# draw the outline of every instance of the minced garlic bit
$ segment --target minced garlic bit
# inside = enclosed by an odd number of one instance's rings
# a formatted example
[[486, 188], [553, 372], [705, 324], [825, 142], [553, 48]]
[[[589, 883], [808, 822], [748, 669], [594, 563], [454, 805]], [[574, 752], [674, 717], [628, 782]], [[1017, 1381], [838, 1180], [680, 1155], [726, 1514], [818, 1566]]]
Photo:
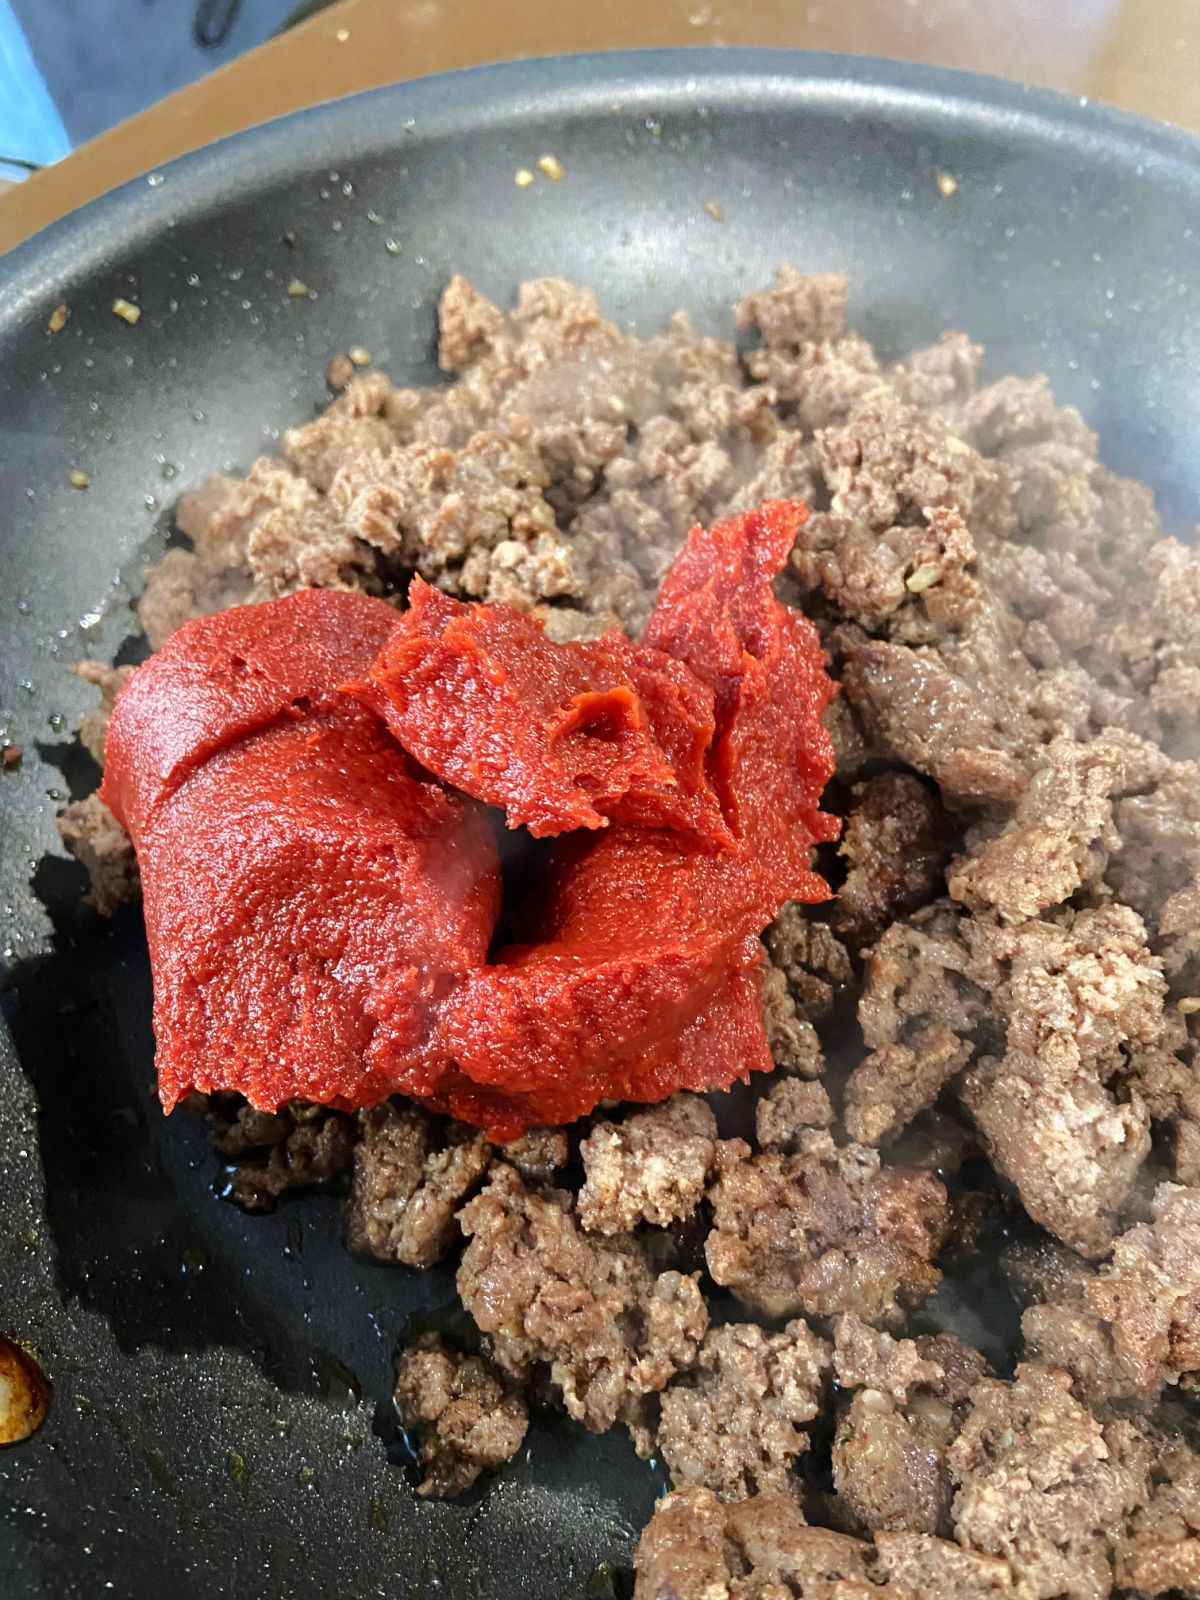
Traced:
[[524, 189], [529, 187], [533, 184], [535, 180], [533, 172], [527, 168], [519, 168], [515, 173], [514, 181], [518, 187]]
[[907, 589], [911, 592], [918, 593], [930, 587], [937, 582], [940, 576], [940, 569], [935, 566], [918, 566], [905, 580]]
[[335, 36], [338, 43], [344, 43], [348, 42], [351, 36], [349, 30], [345, 28], [339, 28], [336, 33]]
[[704, 203], [704, 210], [715, 220], [723, 220], [724, 213], [721, 207], [715, 201], [709, 200]]
[[958, 191], [958, 180], [948, 172], [942, 171], [937, 174], [937, 184], [942, 196], [951, 197]]
[[57, 306], [48, 320], [48, 330], [53, 333], [59, 333], [65, 326], [70, 315], [68, 306], [64, 303]]
[[536, 164], [539, 170], [549, 179], [556, 182], [564, 176], [564, 167], [553, 154], [542, 154]]
[[76, 489], [81, 490], [88, 488], [91, 480], [89, 475], [85, 472], [79, 469], [72, 469], [68, 474], [68, 480], [71, 486]]
[[296, 277], [288, 285], [287, 292], [290, 296], [297, 297], [303, 297], [309, 295], [309, 289], [306, 283]]
[[371, 364], [372, 357], [371, 352], [363, 346], [350, 347], [347, 353], [351, 362], [358, 367], [365, 367]]
[[142, 313], [139, 306], [122, 297], [118, 297], [113, 303], [111, 309], [114, 314], [130, 325], [135, 325], [139, 320]]

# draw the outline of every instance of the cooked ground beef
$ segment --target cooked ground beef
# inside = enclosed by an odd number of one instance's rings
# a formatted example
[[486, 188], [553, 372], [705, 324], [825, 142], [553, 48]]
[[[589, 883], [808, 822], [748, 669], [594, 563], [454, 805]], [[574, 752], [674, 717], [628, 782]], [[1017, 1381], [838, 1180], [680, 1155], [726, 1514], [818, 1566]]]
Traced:
[[193, 1093], [183, 1104], [206, 1121], [213, 1145], [233, 1162], [228, 1192], [235, 1201], [249, 1211], [273, 1211], [280, 1196], [290, 1190], [330, 1186], [350, 1167], [355, 1153], [357, 1134], [354, 1119], [327, 1107], [294, 1101], [277, 1113], [257, 1112], [238, 1095], [223, 1093], [208, 1095]]
[[829, 1346], [802, 1320], [794, 1320], [776, 1335], [768, 1335], [757, 1324], [726, 1324], [708, 1331], [692, 1369], [669, 1385], [662, 1395], [657, 1444], [669, 1467], [674, 1485], [703, 1484], [725, 1499], [740, 1499], [756, 1492], [787, 1489], [791, 1481], [788, 1469], [807, 1446], [807, 1435], [799, 1429], [818, 1415], [829, 1358]]
[[933, 787], [910, 773], [890, 772], [855, 786], [839, 852], [851, 864], [837, 896], [836, 928], [856, 949], [870, 946], [898, 918], [928, 903], [938, 891], [956, 832]]
[[1147, 1451], [1152, 1457], [1150, 1494], [1135, 1513], [1118, 1550], [1116, 1565], [1117, 1582], [1139, 1595], [1153, 1596], [1174, 1593], [1190, 1596], [1200, 1593], [1200, 1459], [1181, 1438], [1147, 1439]]
[[872, 1145], [901, 1130], [920, 1111], [932, 1104], [945, 1083], [963, 1069], [973, 1053], [973, 1032], [988, 1010], [985, 993], [965, 976], [970, 957], [961, 934], [962, 912], [949, 901], [937, 901], [888, 928], [867, 959], [858, 1007], [859, 1023], [869, 1052], [853, 1070], [845, 1088], [846, 1128], [861, 1142]]
[[692, 1364], [707, 1327], [707, 1310], [695, 1276], [668, 1270], [655, 1276], [638, 1241], [627, 1235], [614, 1239], [586, 1235], [578, 1225], [567, 1192], [533, 1193], [512, 1167], [495, 1166], [487, 1186], [460, 1213], [459, 1221], [469, 1240], [458, 1273], [458, 1289], [464, 1305], [488, 1339], [497, 1365], [515, 1379], [526, 1380], [543, 1367], [568, 1413], [598, 1432], [618, 1421], [626, 1423], [640, 1449], [648, 1453], [651, 1437], [646, 1421], [645, 1396], [659, 1392], [678, 1370]]
[[950, 1511], [953, 1489], [946, 1451], [962, 1425], [965, 1402], [973, 1384], [988, 1372], [979, 1354], [949, 1334], [898, 1341], [863, 1324], [857, 1317], [841, 1317], [835, 1333], [834, 1368], [843, 1391], [854, 1391], [837, 1427], [832, 1458], [835, 1491], [856, 1532], [903, 1532], [951, 1536]]
[[137, 902], [141, 896], [140, 877], [132, 842], [97, 793], [93, 792], [80, 801], [71, 802], [58, 817], [58, 829], [64, 844], [88, 872], [90, 883], [87, 899], [102, 915], [111, 916], [121, 904]]
[[99, 704], [88, 711], [81, 720], [79, 727], [79, 739], [98, 765], [103, 766], [105, 743], [108, 724], [117, 693], [133, 670], [132, 666], [112, 667], [102, 661], [84, 660], [72, 669], [78, 677], [96, 687], [101, 697]]
[[922, 1302], [942, 1276], [932, 1263], [948, 1227], [947, 1193], [943, 1185], [927, 1173], [881, 1165], [877, 1152], [858, 1145], [838, 1147], [827, 1132], [811, 1131], [795, 1155], [753, 1154], [749, 1145], [737, 1139], [717, 1144], [717, 1177], [710, 1189], [714, 1226], [705, 1245], [710, 1274], [746, 1304], [774, 1317], [854, 1312], [866, 1321], [893, 1324], [901, 1321], [904, 1306]]
[[1006, 1027], [1006, 1054], [981, 1058], [964, 1079], [963, 1097], [984, 1135], [996, 1167], [1016, 1184], [1028, 1213], [1081, 1253], [1098, 1257], [1110, 1249], [1117, 1216], [1150, 1147], [1148, 1112], [1137, 1089], [1120, 1085], [1129, 1043], [1153, 1046], [1162, 1040], [1164, 984], [1160, 962], [1150, 953], [1144, 922], [1126, 905], [1104, 904], [1075, 912], [1065, 909], [1052, 921], [1034, 918], [1013, 928], [976, 917], [964, 925], [973, 956], [967, 971], [987, 988]]
[[795, 1501], [786, 1493], [768, 1492], [733, 1504], [720, 1502], [709, 1489], [686, 1487], [661, 1500], [637, 1547], [635, 1600], [882, 1600], [880, 1589], [897, 1600], [991, 1600], [998, 1595], [1028, 1600], [1030, 1595], [1005, 1562], [934, 1537], [904, 1533], [881, 1533], [873, 1545], [831, 1530], [807, 1525]]
[[827, 1089], [819, 1082], [784, 1076], [775, 1081], [757, 1101], [755, 1109], [756, 1142], [761, 1149], [795, 1153], [801, 1146], [805, 1130], [812, 1128], [828, 1128], [833, 1122], [834, 1116]]
[[874, 1593], [869, 1574], [869, 1546], [834, 1531], [808, 1526], [794, 1497], [777, 1490], [725, 1504], [704, 1486], [676, 1490], [659, 1503], [641, 1539], [635, 1560], [637, 1579], [634, 1600], [832, 1600], [868, 1600]]
[[[420, 1438], [427, 1493], [453, 1493], [518, 1447], [526, 1421], [517, 1386], [537, 1382], [591, 1429], [625, 1422], [643, 1453], [659, 1446], [676, 1480], [638, 1547], [638, 1600], [869, 1600], [884, 1588], [902, 1600], [1200, 1594], [1200, 1468], [1188, 1442], [1200, 1380], [1200, 556], [1162, 533], [1148, 490], [1107, 470], [1089, 427], [1038, 378], [977, 384], [982, 351], [957, 332], [889, 367], [845, 324], [846, 280], [789, 269], [735, 308], [752, 348], [697, 334], [684, 314], [645, 339], [606, 322], [591, 292], [551, 278], [524, 284], [508, 313], [456, 278], [442, 297], [440, 359], [450, 382], [418, 391], [335, 362], [333, 403], [239, 479], [219, 475], [181, 501], [176, 522], [190, 541], [151, 572], [139, 614], [153, 646], [189, 616], [315, 584], [400, 595], [414, 570], [451, 594], [517, 603], [563, 640], [622, 626], [636, 637], [689, 526], [779, 495], [812, 504], [778, 593], [815, 620], [844, 689], [827, 712], [846, 820], [828, 910], [789, 904], [764, 934], [760, 989], [776, 1078], [751, 1086], [756, 1144], [718, 1139], [712, 1109], [693, 1095], [629, 1112], [611, 1107], [581, 1131], [579, 1193], [566, 1132], [540, 1129], [497, 1151], [472, 1132], [396, 1102], [353, 1117], [302, 1106], [265, 1118], [228, 1096], [203, 1108], [247, 1206], [354, 1169], [347, 1209], [350, 1241], [392, 1260], [432, 1262], [467, 1235], [458, 1285], [491, 1354], [480, 1360], [428, 1338], [402, 1356], [398, 1397]], [[928, 1334], [940, 1268], [982, 1206], [970, 1174], [982, 1150], [1014, 1197], [1005, 1267], [1023, 1308], [1024, 1363], [1006, 1380], [951, 1334]], [[113, 816], [92, 796], [63, 813], [63, 840], [89, 869], [100, 910], [138, 895], [136, 861]], [[698, 1278], [654, 1265], [703, 1246], [711, 1275], [767, 1322], [710, 1328]], [[102, 698], [81, 731], [96, 760], [122, 669], [82, 664]], [[800, 1484], [807, 1433], [831, 1448], [832, 1493]]]
[[1164, 1183], [1154, 1195], [1152, 1224], [1138, 1223], [1115, 1240], [1110, 1261], [1093, 1273], [1083, 1263], [1075, 1274], [1060, 1273], [1023, 1315], [1022, 1328], [1027, 1347], [1036, 1360], [1066, 1369], [1074, 1376], [1076, 1392], [1089, 1404], [1124, 1398], [1148, 1407], [1158, 1399], [1164, 1387], [1200, 1370], [1200, 1191]]
[[528, 1413], [521, 1395], [505, 1385], [495, 1368], [480, 1355], [465, 1355], [449, 1346], [438, 1334], [428, 1332], [400, 1353], [394, 1399], [407, 1426], [418, 1436], [420, 1460], [425, 1475], [417, 1491], [424, 1496], [455, 1496], [470, 1486], [483, 1471], [501, 1465], [519, 1449], [528, 1427]]
[[492, 1149], [479, 1132], [456, 1123], [444, 1125], [417, 1105], [392, 1101], [357, 1113], [361, 1137], [355, 1146], [353, 1182], [345, 1206], [348, 1247], [411, 1266], [427, 1267], [440, 1260], [460, 1237], [457, 1214], [466, 1199], [480, 1187], [491, 1161]]
[[600, 1119], [579, 1148], [586, 1177], [577, 1202], [579, 1220], [586, 1229], [609, 1235], [626, 1232], [642, 1220], [661, 1226], [686, 1219], [700, 1202], [715, 1155], [717, 1126], [714, 1114], [702, 1097], [680, 1092], [658, 1106], [630, 1116], [620, 1125]]
[[1107, 1596], [1113, 1586], [1111, 1529], [1120, 1528], [1145, 1497], [1145, 1483], [1137, 1463], [1124, 1460], [1123, 1424], [1114, 1424], [1107, 1430], [1071, 1396], [1069, 1375], [1032, 1364], [1019, 1366], [1012, 1384], [985, 1378], [971, 1390], [967, 1418], [948, 1455], [956, 1489], [952, 1514], [958, 1541], [986, 1554], [1005, 1559], [1036, 1598]]
[[549, 1184], [569, 1160], [569, 1141], [565, 1130], [561, 1128], [534, 1127], [528, 1130], [516, 1140], [500, 1144], [496, 1149], [503, 1160], [515, 1168], [528, 1183]]
[[[771, 965], [782, 974], [788, 991], [794, 1002], [793, 1011], [811, 1024], [828, 1015], [836, 997], [853, 981], [853, 969], [848, 953], [827, 924], [812, 919], [811, 912], [797, 903], [789, 903], [763, 936]], [[768, 990], [764, 998], [770, 1016], [771, 996]], [[815, 1071], [819, 1071], [819, 1051], [817, 1047]]]

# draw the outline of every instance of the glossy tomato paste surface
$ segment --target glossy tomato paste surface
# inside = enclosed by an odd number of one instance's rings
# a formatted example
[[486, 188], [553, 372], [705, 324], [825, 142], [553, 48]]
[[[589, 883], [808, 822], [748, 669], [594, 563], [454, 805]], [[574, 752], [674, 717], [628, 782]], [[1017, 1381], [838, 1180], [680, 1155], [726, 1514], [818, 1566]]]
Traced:
[[[583, 643], [553, 643], [536, 619], [505, 605], [464, 605], [414, 579], [405, 613], [357, 593], [313, 590], [199, 619], [180, 629], [121, 690], [109, 731], [104, 797], [137, 845], [153, 969], [160, 1095], [168, 1109], [191, 1090], [235, 1089], [261, 1110], [298, 1098], [355, 1108], [403, 1091], [509, 1138], [531, 1124], [565, 1122], [607, 1097], [653, 1101], [679, 1088], [722, 1087], [770, 1065], [758, 993], [759, 934], [785, 901], [825, 898], [809, 852], [838, 829], [818, 804], [834, 763], [821, 716], [834, 691], [814, 628], [775, 598], [772, 586], [806, 512], [798, 503], [774, 503], [691, 535], [668, 574], [641, 644], [615, 632]], [[506, 826], [555, 840], [505, 927], [498, 832]]]

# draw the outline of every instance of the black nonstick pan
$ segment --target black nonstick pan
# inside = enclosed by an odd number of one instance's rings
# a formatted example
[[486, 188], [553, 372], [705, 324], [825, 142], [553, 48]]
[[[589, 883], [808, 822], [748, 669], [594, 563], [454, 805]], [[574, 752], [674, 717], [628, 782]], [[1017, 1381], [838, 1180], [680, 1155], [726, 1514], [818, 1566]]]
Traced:
[[[241, 468], [326, 398], [323, 375], [333, 354], [361, 344], [393, 378], [431, 379], [435, 299], [454, 270], [504, 301], [520, 278], [558, 272], [594, 286], [610, 316], [648, 330], [682, 304], [709, 330], [729, 332], [731, 301], [789, 260], [802, 269], [845, 268], [852, 276], [851, 320], [890, 357], [958, 326], [988, 346], [989, 373], [1047, 371], [1059, 396], [1086, 412], [1113, 467], [1152, 483], [1171, 531], [1185, 531], [1200, 507], [1200, 149], [1181, 133], [1019, 86], [883, 62], [782, 53], [693, 51], [529, 61], [398, 86], [295, 116], [189, 157], [83, 209], [0, 262], [0, 736], [24, 752], [0, 777], [0, 933], [10, 1034], [0, 1037], [0, 1330], [38, 1346], [55, 1389], [50, 1419], [30, 1443], [0, 1451], [0, 1595], [4, 1599], [427, 1596], [545, 1599], [626, 1594], [633, 1541], [663, 1483], [616, 1432], [598, 1439], [561, 1420], [543, 1422], [491, 1492], [451, 1506], [416, 1502], [388, 1401], [397, 1335], [452, 1314], [452, 1271], [418, 1274], [351, 1259], [332, 1198], [288, 1199], [274, 1215], [252, 1219], [219, 1198], [220, 1166], [196, 1122], [161, 1116], [153, 1096], [149, 974], [138, 912], [103, 921], [81, 903], [82, 877], [57, 846], [54, 811], [96, 778], [71, 734], [92, 693], [65, 669], [84, 655], [135, 659], [139, 569], [163, 552], [177, 495], [217, 467]], [[513, 174], [550, 153], [564, 176], [521, 190]], [[135, 326], [111, 312], [118, 297], [141, 306]], [[70, 317], [58, 333], [46, 324], [61, 303]]]

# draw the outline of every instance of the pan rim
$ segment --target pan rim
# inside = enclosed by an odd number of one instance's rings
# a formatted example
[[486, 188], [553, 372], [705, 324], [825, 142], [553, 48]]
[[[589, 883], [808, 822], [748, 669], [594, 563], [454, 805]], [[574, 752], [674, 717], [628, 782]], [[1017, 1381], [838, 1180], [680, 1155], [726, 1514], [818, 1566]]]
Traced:
[[451, 125], [460, 136], [476, 126], [494, 128], [528, 115], [534, 103], [545, 113], [559, 108], [574, 121], [612, 111], [615, 100], [627, 114], [629, 97], [652, 98], [661, 111], [692, 102], [701, 92], [706, 102], [773, 103], [843, 115], [866, 114], [893, 125], [936, 121], [941, 134], [952, 128], [1058, 143], [1119, 166], [1132, 163], [1141, 181], [1161, 180], [1200, 192], [1200, 139], [1185, 130], [1100, 102], [981, 73], [869, 55], [753, 47], [683, 46], [574, 53], [488, 63], [391, 83], [286, 113], [183, 154], [95, 198], [0, 256], [0, 332], [54, 287], [89, 277], [118, 237], [134, 249], [185, 216], [193, 219], [227, 202], [234, 177], [258, 190], [308, 169], [377, 157], [395, 149], [397, 129], [410, 125], [414, 141], [436, 136]]

